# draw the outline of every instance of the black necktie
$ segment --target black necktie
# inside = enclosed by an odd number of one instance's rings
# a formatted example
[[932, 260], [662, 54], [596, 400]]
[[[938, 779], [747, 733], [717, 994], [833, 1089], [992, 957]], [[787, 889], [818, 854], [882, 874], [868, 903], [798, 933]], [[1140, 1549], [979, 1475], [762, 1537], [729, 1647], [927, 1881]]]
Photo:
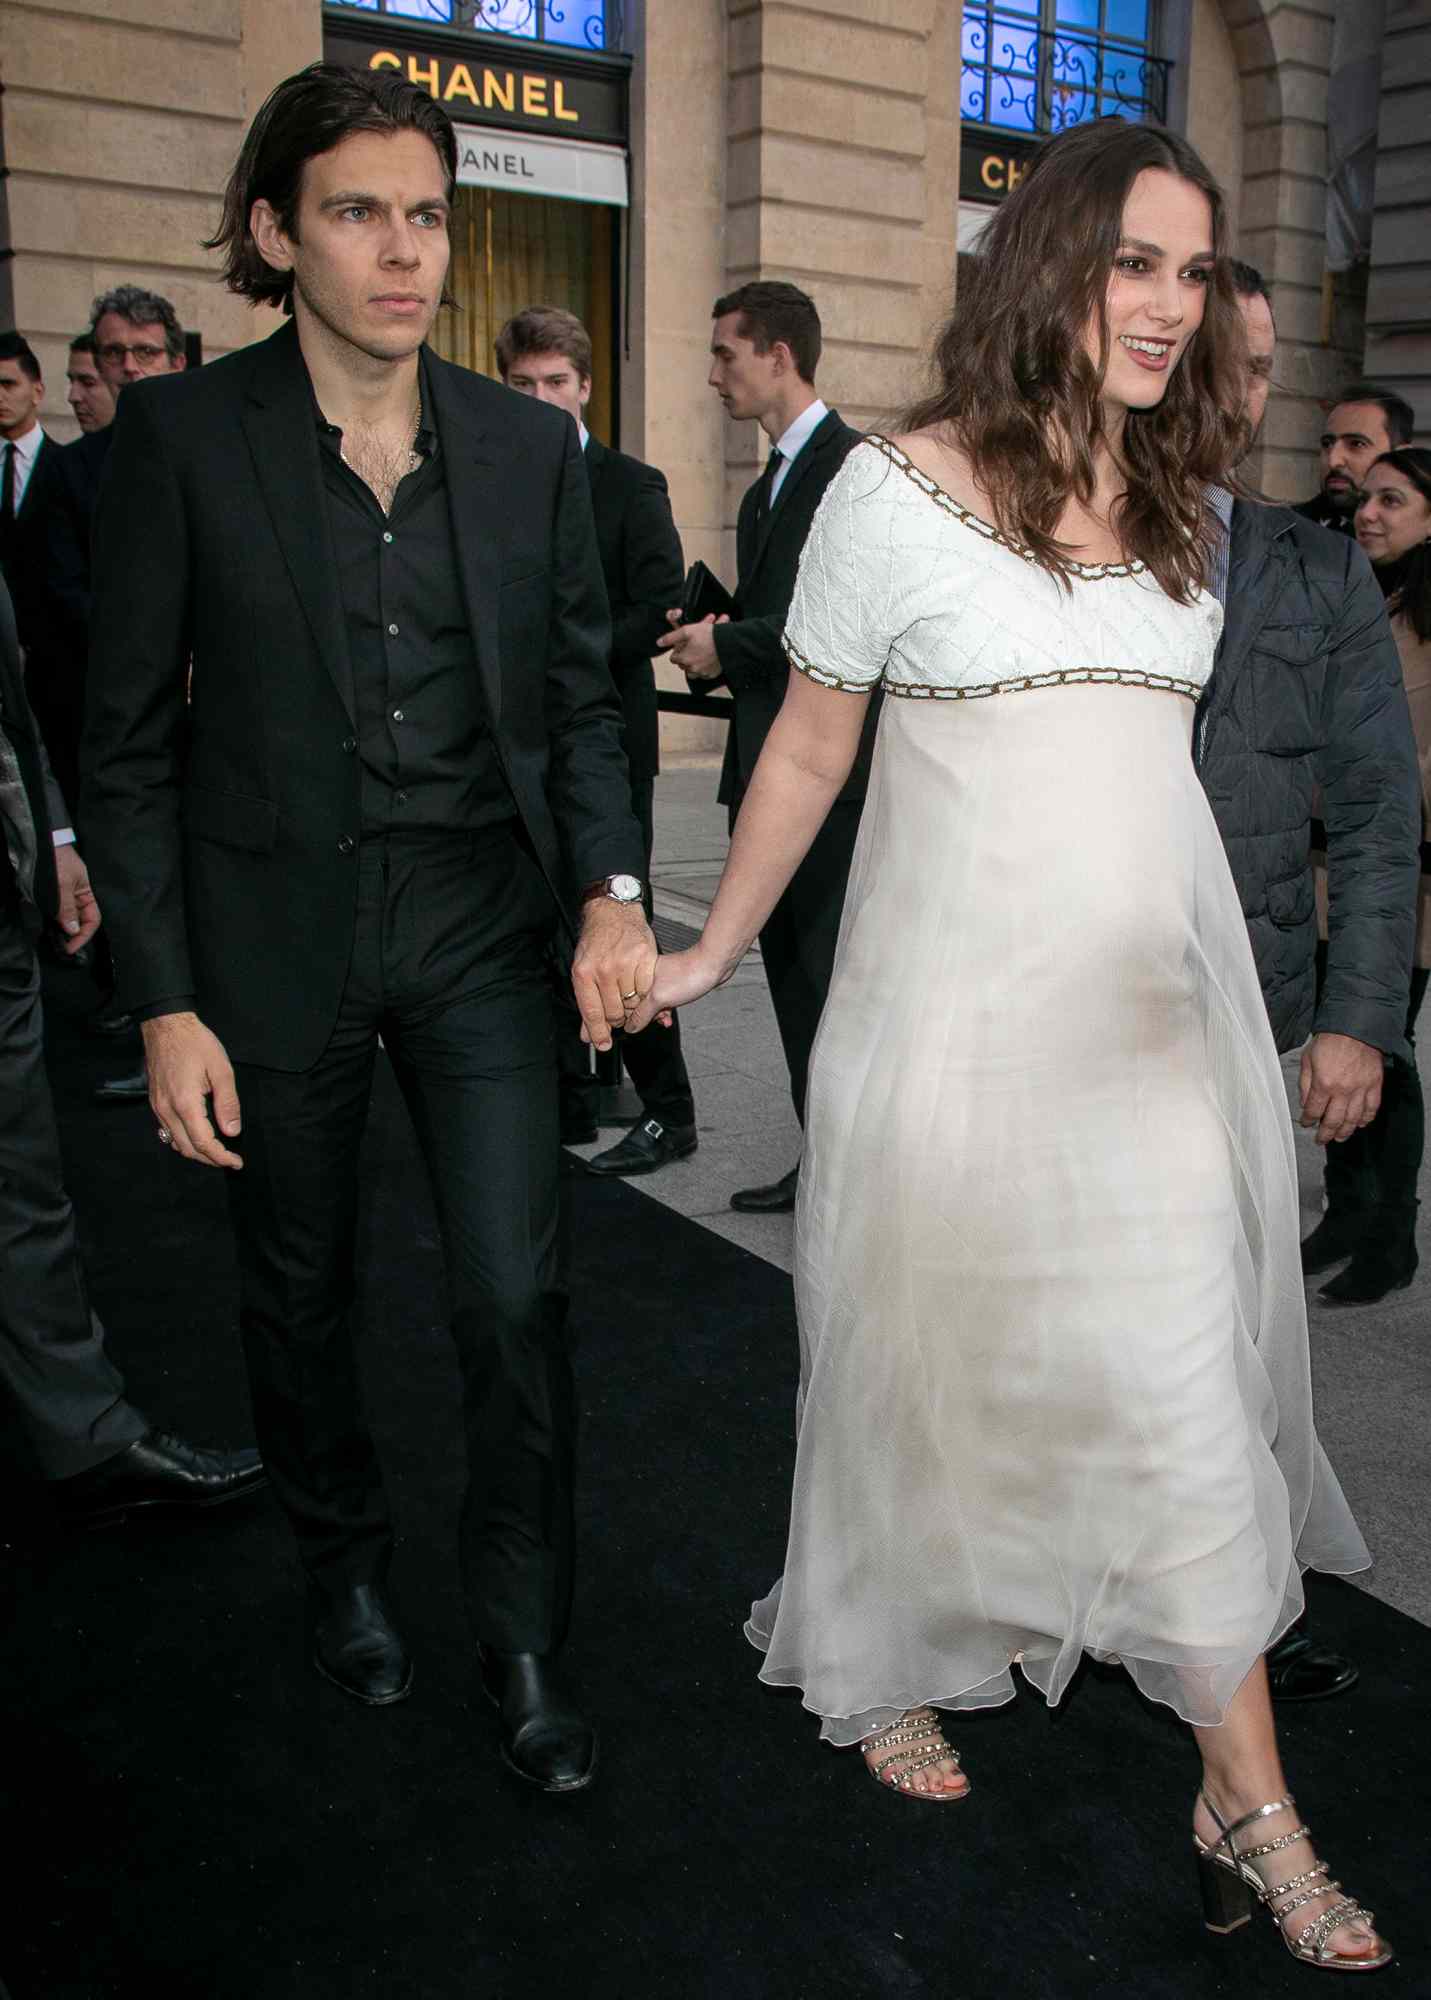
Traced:
[[3, 471], [0, 475], [0, 558], [8, 564], [13, 548], [15, 520], [16, 455], [17, 447], [13, 441], [7, 441], [5, 445]]
[[759, 481], [757, 496], [756, 521], [758, 527], [763, 526], [770, 512], [773, 502], [773, 485], [777, 473], [784, 462], [782, 454], [777, 446], [771, 450]]

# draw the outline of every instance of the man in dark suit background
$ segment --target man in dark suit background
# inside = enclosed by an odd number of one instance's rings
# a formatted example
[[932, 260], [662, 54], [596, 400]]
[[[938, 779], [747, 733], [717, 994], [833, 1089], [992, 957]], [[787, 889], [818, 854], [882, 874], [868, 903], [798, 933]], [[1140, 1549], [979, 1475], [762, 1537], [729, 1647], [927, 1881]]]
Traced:
[[1328, 411], [1320, 439], [1322, 485], [1316, 497], [1293, 507], [1293, 511], [1318, 525], [1352, 536], [1364, 477], [1375, 458], [1413, 440], [1415, 413], [1403, 397], [1374, 383], [1362, 381], [1346, 385]]
[[112, 422], [115, 408], [115, 394], [99, 367], [94, 334], [86, 330], [71, 342], [67, 364], [67, 399], [83, 434], [89, 434], [105, 428]]
[[24, 557], [28, 521], [32, 520], [43, 466], [57, 450], [39, 422], [45, 389], [39, 361], [23, 336], [11, 330], [0, 335], [0, 570], [13, 598], [23, 605], [29, 570]]
[[49, 452], [26, 542], [33, 583], [20, 607], [21, 633], [27, 651], [27, 686], [58, 781], [73, 813], [78, 810], [79, 754], [89, 640], [92, 529], [100, 481], [111, 448], [113, 403], [129, 382], [185, 368], [184, 336], [172, 303], [159, 294], [126, 284], [96, 297], [91, 308], [90, 347], [109, 400], [111, 419], [84, 425], [83, 436]]
[[[763, 474], [743, 497], [738, 515], [736, 612], [728, 622], [676, 625], [661, 641], [698, 691], [725, 684], [734, 703], [718, 793], [734, 821], [767, 734], [783, 702], [788, 670], [782, 641], [801, 553], [820, 500], [859, 435], [818, 397], [814, 382], [823, 336], [814, 301], [792, 284], [759, 280], [715, 301], [709, 380], [733, 420], [757, 420], [772, 445]], [[809, 1055], [829, 985], [848, 875], [868, 778], [879, 704], [872, 699], [857, 762], [813, 845], [760, 934], [762, 955], [782, 1041], [796, 1114], [803, 1121]], [[794, 1204], [798, 1166], [770, 1186], [736, 1191], [731, 1207], [751, 1211], [788, 1211]]]
[[23, 690], [18, 642], [9, 595], [0, 579], [0, 1108], [0, 1239], [5, 1246], [0, 1295], [0, 1391], [19, 1424], [36, 1471], [49, 1483], [60, 1517], [78, 1526], [114, 1523], [139, 1510], [193, 1511], [238, 1498], [262, 1485], [264, 1474], [256, 1451], [204, 1451], [152, 1427], [130, 1401], [89, 1304], [61, 1162], [59, 1139], [45, 1066], [39, 975], [33, 938], [41, 920], [56, 923], [70, 955], [84, 948], [99, 928], [100, 913]]
[[[592, 342], [580, 319], [559, 307], [534, 306], [511, 318], [496, 338], [496, 359], [507, 386], [567, 411], [577, 425], [590, 486], [599, 548], [612, 625], [611, 670], [621, 700], [632, 804], [645, 840], [648, 920], [652, 914], [649, 880], [654, 840], [654, 783], [659, 771], [659, 716], [652, 656], [666, 627], [666, 609], [681, 590], [685, 566], [664, 477], [659, 471], [591, 436], [583, 419], [593, 383]], [[647, 1173], [697, 1150], [693, 1096], [681, 1049], [679, 1021], [673, 1015], [669, 1027], [655, 1021], [645, 1033], [619, 1043], [625, 1066], [642, 1101], [643, 1114], [616, 1145], [586, 1161], [589, 1172], [630, 1176]], [[578, 1145], [597, 1138], [600, 1086], [573, 1012], [559, 1021], [563, 1141]]]
[[443, 1236], [468, 1464], [459, 1558], [486, 1692], [500, 1711], [503, 1756], [545, 1791], [577, 1791], [594, 1775], [596, 1733], [555, 1674], [573, 1594], [574, 1397], [558, 1246], [557, 1089], [545, 953], [559, 923], [579, 931], [572, 977], [586, 1032], [599, 1049], [651, 988], [657, 951], [641, 909], [642, 840], [631, 811], [587, 479], [568, 419], [435, 357], [423, 344], [444, 292], [457, 143], [449, 117], [427, 92], [397, 77], [316, 64], [279, 85], [257, 115], [231, 175], [218, 234], [231, 290], [292, 312], [281, 332], [184, 377], [136, 384], [122, 395], [98, 514], [84, 797], [124, 995], [142, 1022], [157, 1137], [187, 1159], [225, 1169], [238, 1244], [243, 1332], [258, 1432], [309, 1583], [312, 1665], [356, 1700], [381, 1707], [410, 1692], [412, 1662], [384, 1594], [394, 1532], [362, 1397], [353, 1336], [358, 1161], [380, 1036], [412, 1114]]

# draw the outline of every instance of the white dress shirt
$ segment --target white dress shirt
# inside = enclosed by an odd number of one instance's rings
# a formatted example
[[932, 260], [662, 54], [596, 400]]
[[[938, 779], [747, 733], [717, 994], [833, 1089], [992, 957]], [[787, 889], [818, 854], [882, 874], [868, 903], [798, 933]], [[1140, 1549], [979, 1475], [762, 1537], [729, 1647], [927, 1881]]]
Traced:
[[771, 448], [780, 455], [782, 461], [773, 477], [770, 490], [769, 503], [773, 507], [789, 471], [791, 463], [829, 413], [827, 404], [817, 397], [788, 428]]
[[15, 447], [15, 462], [14, 502], [17, 515], [22, 503], [40, 449], [46, 435], [37, 421], [22, 437], [12, 440], [5, 440], [0, 446], [2, 452], [4, 444], [13, 442]]

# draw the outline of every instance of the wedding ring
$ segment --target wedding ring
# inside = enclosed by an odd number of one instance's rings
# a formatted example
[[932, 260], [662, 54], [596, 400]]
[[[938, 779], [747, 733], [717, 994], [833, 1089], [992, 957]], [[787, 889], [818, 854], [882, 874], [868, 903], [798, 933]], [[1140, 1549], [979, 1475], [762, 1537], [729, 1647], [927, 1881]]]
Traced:
[[167, 1146], [172, 1143], [172, 1134], [167, 1128], [160, 1126], [157, 1133], [160, 1143]]
[[634, 991], [630, 993], [621, 993], [619, 996], [623, 1002], [632, 1003], [637, 1002], [640, 996], [638, 992]]

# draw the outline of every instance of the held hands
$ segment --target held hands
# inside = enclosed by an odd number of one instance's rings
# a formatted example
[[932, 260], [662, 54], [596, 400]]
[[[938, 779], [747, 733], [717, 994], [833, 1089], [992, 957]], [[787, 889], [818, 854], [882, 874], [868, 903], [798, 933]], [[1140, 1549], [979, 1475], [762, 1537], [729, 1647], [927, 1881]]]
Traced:
[[639, 903], [620, 904], [604, 897], [595, 897], [584, 906], [581, 934], [572, 967], [573, 991], [582, 1016], [582, 1039], [603, 1053], [612, 1046], [612, 1029], [630, 1026], [635, 1012], [650, 992], [658, 958], [656, 942]]
[[668, 610], [667, 618], [673, 629], [657, 640], [658, 649], [668, 653], [689, 679], [712, 680], [719, 678], [721, 669], [712, 631], [716, 625], [731, 622], [724, 613], [718, 618], [711, 614], [696, 624], [681, 624], [679, 608]]
[[217, 1167], [242, 1169], [242, 1158], [222, 1145], [219, 1135], [236, 1138], [241, 1130], [240, 1109], [232, 1067], [220, 1042], [191, 1011], [157, 1017], [142, 1024], [151, 1106], [159, 1123], [160, 1133], [182, 1157]]
[[725, 982], [735, 970], [735, 965], [723, 966], [713, 960], [699, 943], [686, 951], [659, 955], [651, 988], [644, 1000], [631, 1014], [626, 1024], [627, 1033], [640, 1032], [654, 1018], [669, 1024], [671, 1010], [692, 1003]]
[[1339, 1033], [1316, 1034], [1302, 1053], [1300, 1069], [1301, 1126], [1316, 1126], [1316, 1142], [1321, 1145], [1343, 1141], [1373, 1121], [1380, 1106], [1384, 1066], [1382, 1052], [1356, 1039]]
[[101, 912], [89, 881], [87, 870], [75, 846], [68, 843], [55, 849], [55, 866], [60, 890], [56, 920], [65, 938], [64, 948], [67, 955], [73, 955], [83, 948], [101, 927]]

